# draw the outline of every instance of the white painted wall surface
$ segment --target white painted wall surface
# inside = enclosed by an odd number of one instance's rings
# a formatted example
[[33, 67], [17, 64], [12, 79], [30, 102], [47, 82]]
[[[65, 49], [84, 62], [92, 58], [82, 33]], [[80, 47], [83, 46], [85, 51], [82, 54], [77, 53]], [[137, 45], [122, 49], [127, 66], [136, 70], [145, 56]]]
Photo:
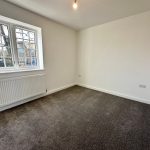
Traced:
[[[2, 1], [0, 1], [0, 15], [1, 15], [14, 19], [33, 25], [37, 26], [42, 28], [43, 39], [44, 59], [44, 63], [46, 75], [46, 85], [49, 92], [50, 92], [75, 84], [76, 59], [76, 41], [77, 35], [76, 31], [73, 30], [63, 25], [56, 23], [55, 22], [33, 13], [6, 2]], [[18, 73], [8, 74], [9, 77], [26, 75], [36, 74], [40, 73], [37, 71], [35, 72], [30, 72]], [[2, 78], [6, 77], [6, 75], [1, 73], [0, 78]]]
[[[129, 17], [98, 26], [90, 28], [83, 30], [78, 33], [78, 84], [86, 86], [95, 89], [118, 95], [147, 102], [146, 101], [150, 103], [150, 11], [141, 14]], [[148, 86], [145, 88], [140, 88], [139, 86], [140, 84]]]

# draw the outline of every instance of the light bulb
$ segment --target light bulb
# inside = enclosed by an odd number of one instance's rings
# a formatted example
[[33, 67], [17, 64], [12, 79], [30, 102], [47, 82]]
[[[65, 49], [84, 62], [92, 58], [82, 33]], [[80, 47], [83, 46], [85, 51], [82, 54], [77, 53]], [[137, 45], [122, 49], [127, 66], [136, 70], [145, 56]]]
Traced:
[[75, 2], [73, 3], [73, 7], [75, 10], [79, 7], [78, 6], [77, 2]]

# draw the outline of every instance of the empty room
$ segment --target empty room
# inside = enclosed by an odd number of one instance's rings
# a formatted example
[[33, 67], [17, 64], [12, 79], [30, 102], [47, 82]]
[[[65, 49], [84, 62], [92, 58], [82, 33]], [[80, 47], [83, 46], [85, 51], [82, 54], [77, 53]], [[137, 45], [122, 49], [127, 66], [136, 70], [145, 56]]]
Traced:
[[150, 150], [150, 45], [150, 0], [0, 0], [0, 150]]

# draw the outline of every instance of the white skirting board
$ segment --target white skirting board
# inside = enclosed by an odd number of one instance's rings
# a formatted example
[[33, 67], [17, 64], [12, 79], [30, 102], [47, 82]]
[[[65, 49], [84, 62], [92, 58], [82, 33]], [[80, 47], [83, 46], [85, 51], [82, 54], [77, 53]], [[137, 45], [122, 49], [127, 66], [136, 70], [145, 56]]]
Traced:
[[77, 85], [74, 83], [72, 84], [66, 85], [59, 88], [58, 88], [51, 90], [47, 91], [46, 95], [49, 95], [57, 92], [71, 87]]
[[83, 87], [97, 91], [98, 91], [109, 94], [121, 97], [126, 99], [133, 100], [138, 102], [147, 103], [145, 104], [150, 104], [150, 99], [148, 100], [149, 99], [140, 98], [132, 96], [117, 92], [118, 91], [112, 91], [100, 88], [99, 88], [92, 86], [83, 84], [79, 84], [79, 83], [76, 85]]

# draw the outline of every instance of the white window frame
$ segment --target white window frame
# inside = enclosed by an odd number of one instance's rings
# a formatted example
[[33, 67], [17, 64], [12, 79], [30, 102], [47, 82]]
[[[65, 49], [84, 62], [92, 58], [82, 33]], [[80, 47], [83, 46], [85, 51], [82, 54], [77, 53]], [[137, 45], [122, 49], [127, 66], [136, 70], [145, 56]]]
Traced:
[[12, 24], [17, 27], [17, 26], [20, 27], [31, 30], [31, 31], [35, 31], [36, 35], [36, 41], [38, 49], [38, 66], [36, 67], [26, 67], [22, 68], [15, 62], [19, 61], [15, 59], [16, 55], [13, 53], [16, 53], [17, 49], [16, 51], [15, 44], [17, 43], [13, 43], [16, 41], [16, 37], [13, 36], [12, 33], [10, 33], [11, 37], [14, 37], [12, 38], [14, 39], [10, 38], [10, 42], [12, 50], [12, 56], [14, 60], [13, 61], [14, 66], [12, 67], [3, 67], [5, 68], [0, 67], [0, 73], [9, 73], [14, 72], [31, 71], [40, 70], [44, 70], [43, 55], [42, 37], [42, 29], [39, 27], [35, 26], [19, 21], [6, 17], [0, 15], [0, 22], [4, 23], [4, 24], [8, 25], [9, 29], [10, 28], [10, 24]]

